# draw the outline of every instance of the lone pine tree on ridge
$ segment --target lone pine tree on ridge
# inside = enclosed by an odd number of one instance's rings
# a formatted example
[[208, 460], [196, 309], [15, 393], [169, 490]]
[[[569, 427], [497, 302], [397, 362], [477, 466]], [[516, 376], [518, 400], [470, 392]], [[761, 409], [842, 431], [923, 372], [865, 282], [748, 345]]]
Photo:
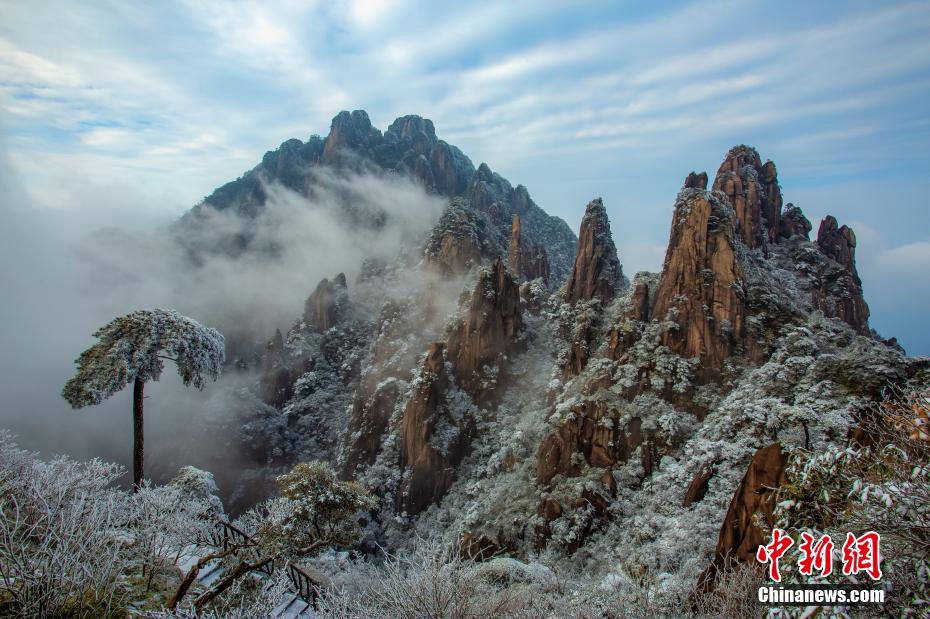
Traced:
[[205, 378], [218, 379], [225, 356], [225, 340], [219, 332], [173, 310], [157, 308], [149, 310], [139, 310], [115, 319], [94, 333], [99, 341], [82, 353], [76, 361], [77, 372], [64, 386], [62, 396], [76, 409], [100, 403], [133, 382], [133, 488], [138, 489], [143, 479], [143, 412], [144, 384], [151, 380], [158, 380], [164, 368], [164, 360], [173, 361], [185, 386], [192, 385], [202, 390], [205, 386]]

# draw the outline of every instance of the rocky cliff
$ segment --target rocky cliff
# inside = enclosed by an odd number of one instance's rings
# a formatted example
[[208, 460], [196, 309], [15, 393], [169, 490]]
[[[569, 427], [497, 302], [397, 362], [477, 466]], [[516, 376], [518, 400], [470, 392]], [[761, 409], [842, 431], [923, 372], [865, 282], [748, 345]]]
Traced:
[[533, 203], [525, 187], [512, 185], [483, 164], [476, 168], [456, 149], [436, 138], [432, 122], [413, 116], [399, 118], [382, 135], [361, 112], [339, 114], [327, 138], [286, 144], [244, 178], [215, 192], [200, 208], [260, 210], [262, 189], [269, 179], [298, 186], [299, 167], [373, 168], [414, 178], [425, 190], [448, 199], [435, 227], [413, 246], [398, 247], [396, 258], [368, 266], [351, 286], [343, 275], [319, 282], [292, 329], [275, 334], [264, 349], [254, 417], [243, 433], [263, 467], [296, 460], [325, 459], [337, 465], [343, 477], [360, 480], [378, 495], [381, 505], [369, 522], [374, 541], [396, 549], [417, 535], [438, 535], [479, 560], [498, 555], [547, 557], [569, 569], [621, 580], [635, 562], [691, 586], [703, 571], [705, 585], [728, 557], [745, 558], [762, 533], [756, 522], [772, 515], [767, 488], [777, 482], [789, 450], [841, 444], [884, 385], [905, 380], [915, 371], [902, 352], [872, 332], [855, 261], [855, 234], [829, 216], [811, 241], [812, 226], [797, 205], [783, 205], [776, 167], [747, 145], [729, 150], [711, 184], [706, 173], [691, 172], [673, 202], [668, 246], [661, 272], [624, 276], [605, 206], [599, 198], [586, 205], [577, 237]]
[[830, 214], [820, 224], [817, 237], [817, 245], [823, 254], [833, 260], [840, 268], [825, 277], [821, 291], [817, 298], [817, 305], [826, 312], [847, 322], [859, 332], [868, 333], [869, 309], [864, 299], [860, 280], [855, 263], [856, 238], [852, 229], [844, 225], [839, 227], [837, 220]]
[[449, 356], [453, 366], [457, 383], [480, 404], [488, 402], [498, 388], [503, 364], [506, 360], [506, 354], [512, 351], [522, 329], [522, 321], [518, 286], [506, 269], [502, 261], [498, 259], [491, 268], [480, 273], [466, 312], [461, 321], [452, 326], [448, 341]]
[[590, 300], [596, 297], [603, 303], [611, 301], [618, 290], [624, 283], [624, 277], [611, 234], [609, 221], [602, 200], [598, 197], [587, 205], [580, 229], [578, 248], [573, 268], [565, 288], [565, 298], [567, 302], [574, 303], [580, 300]]

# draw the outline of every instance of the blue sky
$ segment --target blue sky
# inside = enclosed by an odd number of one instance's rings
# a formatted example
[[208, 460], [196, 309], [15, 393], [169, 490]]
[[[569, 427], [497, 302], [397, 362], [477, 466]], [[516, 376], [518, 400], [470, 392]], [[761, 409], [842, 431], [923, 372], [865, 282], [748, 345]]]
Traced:
[[398, 115], [416, 113], [432, 119], [440, 136], [529, 190], [539, 204], [577, 227], [588, 199], [603, 195], [626, 271], [660, 268], [675, 194], [691, 169], [714, 172], [729, 146], [746, 142], [777, 163], [786, 200], [801, 206], [815, 224], [828, 212], [855, 228], [859, 241], [859, 264], [875, 327], [885, 335], [897, 335], [911, 353], [930, 354], [930, 332], [924, 322], [930, 299], [930, 215], [926, 187], [930, 172], [930, 2], [549, 2], [342, 2], [338, 3], [193, 1], [60, 3], [0, 1], [0, 149], [35, 209], [85, 211], [88, 224], [180, 213], [222, 183], [238, 176], [285, 139], [326, 133], [331, 117], [341, 109], [365, 109], [382, 129]]

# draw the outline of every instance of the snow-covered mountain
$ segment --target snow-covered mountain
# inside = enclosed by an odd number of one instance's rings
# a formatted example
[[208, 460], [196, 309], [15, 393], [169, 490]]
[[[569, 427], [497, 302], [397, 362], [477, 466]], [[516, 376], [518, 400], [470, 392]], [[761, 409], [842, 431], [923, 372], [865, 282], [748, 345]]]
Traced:
[[[772, 518], [772, 487], [748, 487], [762, 479], [780, 480], [788, 460], [780, 450], [842, 447], [887, 386], [908, 380], [924, 365], [872, 330], [855, 263], [855, 233], [828, 216], [816, 234], [800, 208], [783, 202], [775, 164], [744, 145], [729, 150], [715, 175], [689, 173], [673, 203], [669, 244], [661, 273], [624, 274], [602, 200], [588, 203], [578, 236], [535, 204], [524, 186], [515, 186], [437, 137], [432, 122], [416, 116], [400, 117], [383, 133], [372, 126], [365, 111], [337, 114], [327, 137], [287, 141], [244, 176], [218, 189], [184, 217], [176, 231], [193, 258], [219, 252], [242, 259], [254, 252], [274, 253], [274, 244], [256, 243], [249, 223], [271, 206], [268, 197], [278, 186], [308, 197], [319, 191], [321, 174], [411, 178], [446, 205], [423, 238], [402, 238], [391, 258], [367, 260], [354, 282], [341, 273], [320, 282], [294, 314], [293, 327], [271, 334], [256, 363], [244, 353], [239, 360], [260, 370], [239, 435], [251, 461], [243, 463], [237, 499], [243, 505], [262, 495], [274, 476], [300, 460], [323, 459], [376, 493], [380, 504], [367, 521], [369, 542], [396, 549], [409, 546], [415, 538], [439, 534], [472, 557], [541, 557], [597, 579], [624, 578], [621, 566], [637, 561], [665, 579], [689, 583], [728, 557], [746, 561], [762, 536], [755, 517]], [[348, 198], [328, 214], [345, 226], [377, 232], [393, 214]], [[215, 214], [233, 214], [242, 225], [217, 230]], [[723, 518], [729, 512], [743, 515], [738, 523]]]

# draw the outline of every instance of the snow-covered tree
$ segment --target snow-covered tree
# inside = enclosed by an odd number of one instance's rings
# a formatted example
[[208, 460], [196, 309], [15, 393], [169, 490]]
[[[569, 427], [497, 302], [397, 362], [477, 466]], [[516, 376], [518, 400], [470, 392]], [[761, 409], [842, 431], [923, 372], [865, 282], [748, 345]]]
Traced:
[[46, 462], [16, 447], [7, 431], [0, 431], [0, 581], [0, 616], [61, 617], [117, 616], [127, 596], [127, 589], [122, 575], [128, 565], [124, 542], [117, 529], [126, 519], [124, 493], [111, 486], [112, 482], [123, 474], [121, 467], [96, 460], [82, 463], [60, 456]]
[[[356, 512], [373, 509], [377, 504], [364, 487], [353, 481], [340, 481], [333, 470], [323, 462], [298, 463], [290, 472], [276, 478], [281, 495], [241, 517], [237, 523], [250, 530], [249, 520], [258, 524], [254, 539], [258, 558], [252, 562], [242, 557], [236, 566], [211, 589], [194, 600], [194, 607], [199, 612], [231, 588], [244, 576], [281, 558], [293, 561], [312, 556], [329, 547], [347, 546], [357, 542], [361, 531], [355, 518]], [[174, 597], [176, 605], [187, 589], [179, 590]], [[195, 565], [194, 577], [201, 566]]]
[[340, 481], [329, 466], [321, 462], [298, 463], [291, 471], [276, 478], [282, 495], [270, 503], [268, 515], [261, 527], [260, 534], [264, 545], [284, 555], [304, 556], [314, 549], [329, 546], [351, 545], [357, 541], [359, 530], [354, 514], [360, 510], [373, 509], [375, 502], [366, 489], [354, 481]]
[[185, 386], [194, 386], [203, 390], [207, 376], [216, 381], [225, 357], [224, 337], [214, 329], [205, 327], [196, 321], [170, 309], [137, 310], [115, 319], [94, 334], [99, 341], [83, 352], [77, 360], [77, 373], [64, 385], [62, 396], [75, 408], [98, 404], [133, 382], [133, 407], [134, 441], [133, 464], [134, 487], [139, 488], [143, 478], [143, 411], [144, 383], [161, 378], [165, 360], [174, 361]]

